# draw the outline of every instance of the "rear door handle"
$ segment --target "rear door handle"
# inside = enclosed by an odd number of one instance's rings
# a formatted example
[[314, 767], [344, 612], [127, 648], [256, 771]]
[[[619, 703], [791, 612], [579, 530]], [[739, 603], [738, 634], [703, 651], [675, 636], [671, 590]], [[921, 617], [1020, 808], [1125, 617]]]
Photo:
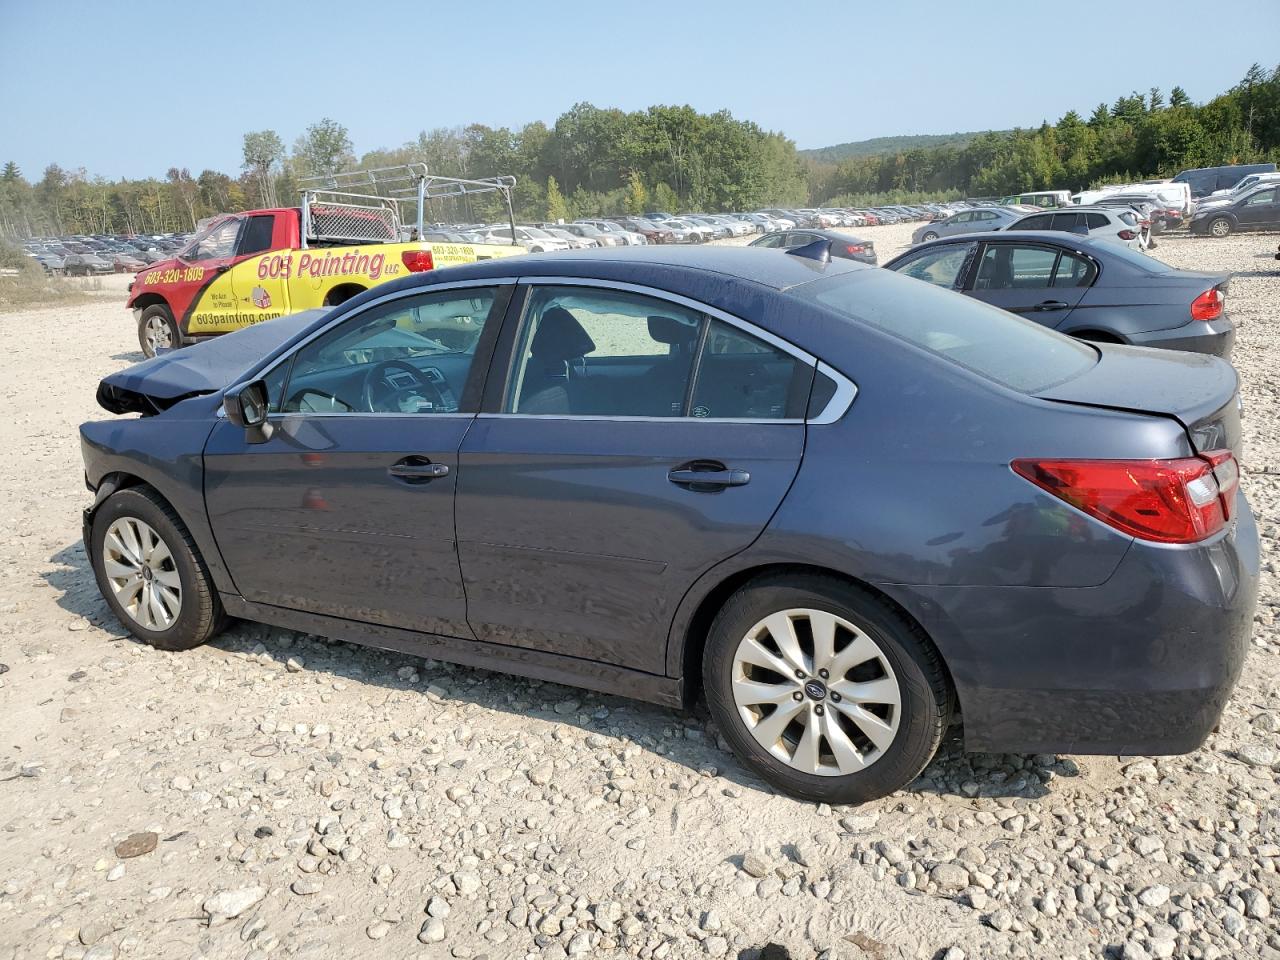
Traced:
[[1066, 309], [1070, 306], [1066, 302], [1055, 300], [1047, 300], [1035, 305], [1032, 309], [1036, 311], [1045, 311], [1062, 309]]
[[432, 462], [427, 456], [411, 456], [406, 457], [387, 468], [388, 474], [393, 477], [411, 483], [421, 484], [446, 476], [450, 473], [449, 465], [445, 464]]
[[742, 486], [750, 482], [750, 474], [747, 470], [723, 468], [718, 469], [675, 468], [668, 472], [668, 478], [670, 482], [698, 492], [708, 492], [720, 490], [732, 486]]

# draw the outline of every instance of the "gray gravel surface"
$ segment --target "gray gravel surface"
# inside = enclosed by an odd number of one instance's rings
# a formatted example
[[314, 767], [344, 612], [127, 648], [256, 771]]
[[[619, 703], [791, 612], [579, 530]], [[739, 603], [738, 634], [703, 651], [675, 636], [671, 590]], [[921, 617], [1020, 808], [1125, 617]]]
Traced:
[[[1280, 283], [1274, 237], [1234, 236], [1223, 241], [1166, 238], [1157, 254], [1177, 266], [1235, 271], [1228, 306], [1239, 327], [1236, 362], [1243, 379], [1246, 422], [1245, 482], [1265, 538], [1263, 594], [1245, 674], [1219, 730], [1197, 754], [1174, 758], [963, 755], [952, 742], [908, 791], [858, 809], [815, 806], [773, 794], [732, 758], [703, 716], [241, 624], [204, 648], [181, 654], [158, 653], [125, 637], [99, 597], [79, 542], [79, 512], [86, 503], [75, 425], [100, 414], [92, 401], [97, 378], [141, 358], [119, 294], [89, 306], [0, 315], [6, 345], [0, 425], [0, 660], [10, 668], [0, 676], [0, 960], [154, 958], [752, 957], [773, 941], [798, 958], [1280, 958], [1280, 785], [1276, 555], [1280, 520]], [[857, 231], [875, 240], [883, 261], [907, 242], [910, 226]]]

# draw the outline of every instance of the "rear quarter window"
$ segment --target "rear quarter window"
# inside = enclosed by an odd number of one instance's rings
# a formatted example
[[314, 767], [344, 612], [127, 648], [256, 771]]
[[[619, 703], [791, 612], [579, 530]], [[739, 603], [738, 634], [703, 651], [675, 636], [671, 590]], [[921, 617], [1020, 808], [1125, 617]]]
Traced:
[[858, 323], [874, 327], [999, 384], [1031, 395], [1078, 376], [1097, 363], [1097, 351], [1081, 342], [961, 294], [895, 275], [890, 271], [861, 271], [817, 280], [791, 289], [788, 293]]

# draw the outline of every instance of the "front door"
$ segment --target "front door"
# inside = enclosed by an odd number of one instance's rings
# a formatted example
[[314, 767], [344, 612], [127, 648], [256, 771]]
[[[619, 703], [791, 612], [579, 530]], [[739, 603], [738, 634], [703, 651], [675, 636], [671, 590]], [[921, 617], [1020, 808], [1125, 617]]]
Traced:
[[1280, 205], [1277, 201], [1280, 189], [1270, 188], [1258, 192], [1240, 202], [1237, 218], [1241, 227], [1245, 229], [1266, 229], [1280, 225]]
[[206, 502], [218, 545], [238, 590], [247, 600], [337, 617], [445, 635], [470, 637], [455, 545], [453, 517], [459, 446], [472, 421], [492, 336], [510, 287], [478, 286], [408, 295], [369, 306], [320, 334], [266, 374], [272, 406], [272, 435], [266, 443], [249, 444], [244, 430], [224, 420], [215, 427], [205, 448]]
[[690, 305], [640, 292], [585, 285], [550, 285], [529, 287], [508, 383], [464, 438], [459, 461], [457, 531], [470, 623], [479, 639], [563, 654], [663, 674], [667, 633], [676, 605], [693, 582], [710, 567], [746, 548], [760, 535], [787, 491], [800, 464], [804, 439], [803, 412], [814, 371], [806, 360]]
[[985, 243], [965, 292], [974, 298], [1020, 315], [1046, 326], [1057, 327], [1063, 323], [1083, 297], [1095, 274], [1091, 261], [1051, 246], [1025, 242], [1001, 242]]
[[235, 260], [237, 242], [243, 219], [231, 217], [215, 225], [186, 251], [178, 261], [183, 281], [199, 285], [182, 316], [177, 318], [182, 332], [193, 337], [227, 332], [239, 328], [239, 309], [230, 278], [226, 276]]

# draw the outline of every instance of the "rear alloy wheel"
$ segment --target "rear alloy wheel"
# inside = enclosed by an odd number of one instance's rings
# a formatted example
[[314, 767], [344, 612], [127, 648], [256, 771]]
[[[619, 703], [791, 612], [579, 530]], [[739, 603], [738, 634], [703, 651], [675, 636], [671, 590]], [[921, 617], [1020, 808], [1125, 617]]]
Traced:
[[710, 710], [737, 755], [769, 782], [793, 796], [828, 803], [861, 802], [883, 797], [909, 784], [934, 756], [951, 716], [952, 700], [944, 669], [928, 638], [881, 598], [836, 578], [806, 575], [760, 579], [730, 599], [713, 624], [704, 654], [704, 681]]
[[922, 235], [922, 242], [930, 242], [937, 239], [939, 235], [937, 233], [932, 231], [929, 231]]
[[171, 311], [165, 304], [154, 304], [144, 309], [139, 317], [138, 324], [139, 343], [143, 353], [148, 359], [156, 356], [158, 351], [172, 349], [180, 345], [180, 336]]
[[1220, 217], [1213, 219], [1209, 225], [1209, 233], [1216, 238], [1222, 238], [1228, 236], [1232, 229], [1230, 221], [1225, 218]]
[[185, 650], [205, 642], [220, 629], [226, 617], [202, 559], [186, 527], [169, 505], [150, 487], [130, 487], [110, 495], [95, 511], [91, 530], [92, 546], [90, 552], [98, 588], [121, 623], [138, 638], [163, 650]]

